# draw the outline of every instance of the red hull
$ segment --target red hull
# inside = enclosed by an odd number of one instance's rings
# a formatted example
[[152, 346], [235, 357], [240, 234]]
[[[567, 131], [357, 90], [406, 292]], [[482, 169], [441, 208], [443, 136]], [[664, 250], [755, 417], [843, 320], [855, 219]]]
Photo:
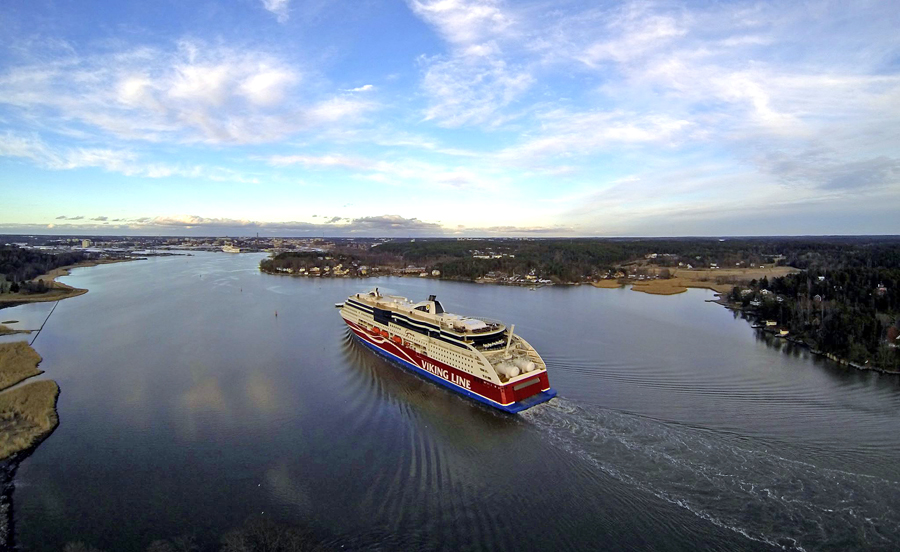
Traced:
[[429, 375], [444, 380], [447, 387], [458, 388], [462, 392], [473, 395], [505, 407], [550, 389], [547, 372], [543, 371], [533, 377], [503, 385], [498, 385], [473, 376], [425, 355], [421, 354], [406, 346], [394, 342], [387, 336], [369, 331], [345, 319], [345, 321], [354, 333], [369, 344], [408, 364], [410, 364]]

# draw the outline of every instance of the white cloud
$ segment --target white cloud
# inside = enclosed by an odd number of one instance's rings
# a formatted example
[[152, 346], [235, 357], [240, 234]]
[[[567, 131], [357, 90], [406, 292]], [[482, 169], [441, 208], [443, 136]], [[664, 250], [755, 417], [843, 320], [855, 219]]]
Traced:
[[359, 87], [348, 89], [344, 91], [347, 92], [352, 92], [350, 93], [359, 92], [366, 92], [374, 90], [374, 86], [371, 84], [366, 84]]
[[517, 68], [510, 68], [504, 60], [488, 56], [462, 54], [446, 59], [437, 58], [425, 61], [426, 69], [423, 77], [422, 86], [431, 104], [425, 111], [425, 119], [435, 121], [443, 126], [456, 127], [472, 124], [483, 124], [495, 126], [509, 119], [498, 112], [510, 105], [532, 86], [534, 80], [528, 72]]
[[140, 155], [130, 149], [53, 147], [47, 144], [36, 135], [25, 136], [7, 132], [0, 135], [0, 157], [8, 157], [26, 159], [40, 167], [52, 170], [70, 170], [88, 168], [96, 168], [129, 176], [152, 178], [180, 177], [222, 182], [260, 183], [258, 178], [244, 175], [227, 168], [198, 165], [188, 166], [149, 162], [142, 159]]
[[483, 42], [498, 33], [507, 30], [513, 22], [501, 9], [501, 2], [493, 0], [408, 0], [409, 7], [418, 15], [436, 27], [443, 37], [449, 42], [455, 45], [469, 45]]
[[693, 125], [690, 121], [674, 118], [664, 114], [642, 114], [623, 112], [572, 112], [564, 110], [554, 110], [539, 115], [540, 131], [524, 139], [520, 144], [502, 150], [496, 155], [500, 159], [525, 165], [534, 162], [544, 162], [548, 158], [570, 158], [574, 156], [588, 156], [598, 150], [632, 144], [656, 144], [668, 146], [678, 143], [687, 137]]
[[278, 22], [283, 23], [287, 21], [289, 17], [289, 8], [290, 0], [261, 0], [264, 8], [276, 15]]
[[509, 62], [504, 55], [500, 42], [516, 37], [514, 20], [501, 6], [500, 2], [492, 0], [409, 0], [409, 4], [414, 13], [434, 26], [451, 47], [450, 55], [419, 58], [424, 69], [422, 87], [430, 105], [425, 111], [425, 119], [434, 121], [443, 126], [454, 127], [476, 124], [495, 126], [510, 118], [499, 115], [501, 110], [511, 105], [533, 85], [534, 79], [527, 67]]
[[456, 165], [449, 166], [412, 159], [404, 159], [393, 161], [378, 160], [359, 157], [331, 154], [333, 155], [300, 155], [272, 156], [265, 159], [269, 164], [280, 167], [298, 165], [313, 169], [345, 169], [351, 171], [358, 177], [390, 185], [400, 186], [409, 185], [417, 187], [425, 185], [451, 189], [470, 189], [495, 190], [508, 186], [510, 182], [509, 177], [489, 168]]
[[50, 63], [42, 61], [17, 66], [0, 76], [0, 103], [16, 108], [23, 117], [41, 116], [47, 126], [59, 132], [97, 132], [123, 139], [163, 142], [235, 144], [271, 142], [325, 124], [344, 123], [353, 124], [357, 117], [374, 106], [372, 102], [312, 92], [317, 88], [310, 83], [310, 91], [298, 90], [304, 76], [290, 64], [271, 54], [250, 50], [237, 50], [196, 41], [181, 41], [173, 51], [137, 47], [120, 53], [84, 56], [72, 55]]

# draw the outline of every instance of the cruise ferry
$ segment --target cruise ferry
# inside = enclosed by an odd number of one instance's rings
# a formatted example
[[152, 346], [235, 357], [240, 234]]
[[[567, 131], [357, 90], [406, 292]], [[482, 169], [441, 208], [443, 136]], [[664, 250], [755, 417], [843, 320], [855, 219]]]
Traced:
[[462, 316], [446, 312], [434, 295], [422, 302], [413, 302], [404, 297], [382, 295], [377, 288], [369, 292], [352, 295], [346, 301], [335, 305], [346, 323], [363, 344], [413, 370], [419, 374], [454, 391], [508, 413], [516, 413], [556, 397], [556, 391], [550, 387], [545, 363], [533, 347], [520, 336], [514, 334], [514, 325], [508, 327], [501, 322], [481, 317]]

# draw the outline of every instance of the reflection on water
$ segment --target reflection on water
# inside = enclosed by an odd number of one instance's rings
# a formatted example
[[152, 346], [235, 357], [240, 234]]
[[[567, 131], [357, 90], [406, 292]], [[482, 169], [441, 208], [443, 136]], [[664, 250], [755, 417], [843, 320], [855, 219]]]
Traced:
[[[845, 370], [810, 357], [806, 350], [758, 335], [739, 316], [705, 300], [711, 295], [701, 289], [670, 297], [584, 287], [527, 289], [398, 278], [371, 281], [285, 278], [259, 274], [258, 255], [201, 254], [191, 258], [160, 258], [76, 271], [65, 283], [90, 289], [91, 293], [61, 302], [36, 344], [48, 376], [60, 382], [60, 428], [21, 467], [16, 479], [16, 534], [24, 550], [56, 550], [77, 539], [106, 550], [143, 549], [154, 540], [189, 534], [212, 550], [225, 532], [251, 519], [301, 526], [314, 539], [330, 547], [433, 550], [644, 549], [757, 550], [783, 547], [809, 550], [888, 549], [898, 540], [898, 419], [900, 387], [894, 378]], [[443, 390], [375, 354], [352, 340], [332, 304], [375, 284], [385, 292], [417, 298], [436, 293], [448, 310], [509, 320], [543, 354], [561, 399], [515, 418]]]

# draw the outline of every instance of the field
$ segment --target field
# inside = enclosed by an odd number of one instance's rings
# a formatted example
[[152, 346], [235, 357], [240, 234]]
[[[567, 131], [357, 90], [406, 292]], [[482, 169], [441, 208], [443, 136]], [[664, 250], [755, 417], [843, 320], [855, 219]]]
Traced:
[[[701, 288], [710, 289], [719, 293], [728, 293], [735, 286], [748, 284], [753, 279], [759, 280], [765, 277], [771, 280], [775, 278], [798, 272], [795, 268], [780, 266], [767, 268], [703, 269], [699, 270], [691, 269], [672, 269], [670, 279], [638, 280], [627, 280], [633, 286], [631, 290], [660, 295], [670, 295], [684, 292], [689, 288]], [[616, 280], [602, 280], [594, 283], [595, 287], [608, 288], [613, 288], [621, 286]], [[651, 274], [656, 269], [650, 269]]]

